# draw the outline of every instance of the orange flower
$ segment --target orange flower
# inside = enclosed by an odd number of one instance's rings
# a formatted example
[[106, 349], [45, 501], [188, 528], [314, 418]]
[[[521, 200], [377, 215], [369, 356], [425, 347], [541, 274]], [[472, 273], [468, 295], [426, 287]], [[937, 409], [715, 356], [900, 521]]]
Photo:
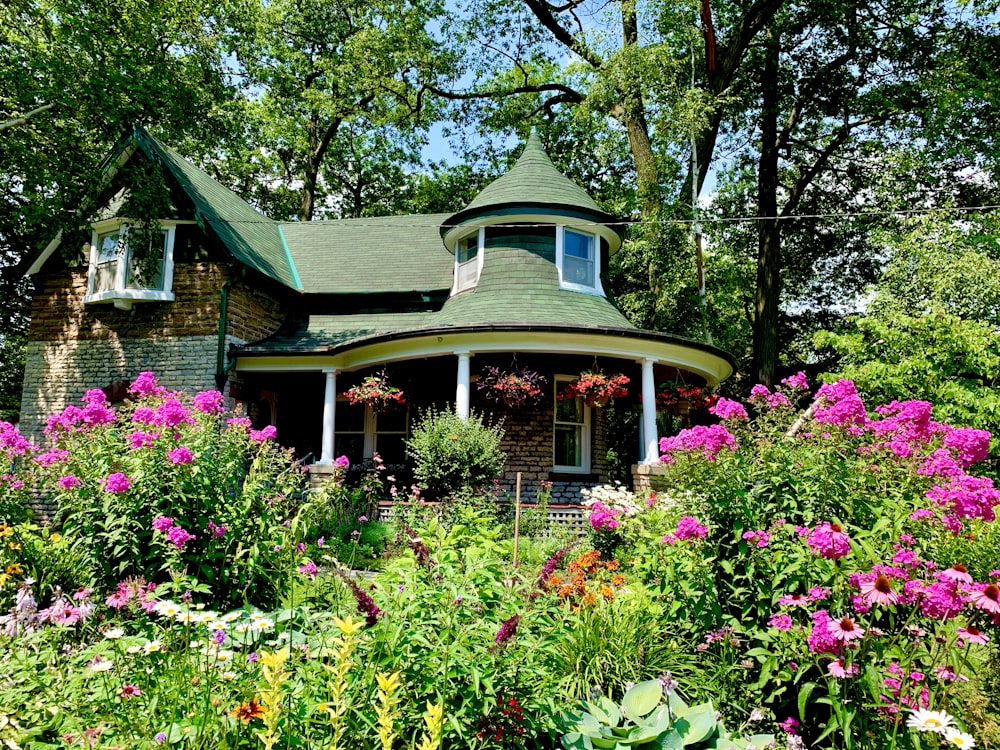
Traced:
[[617, 586], [622, 586], [626, 583], [626, 579], [624, 575], [618, 574], [612, 577], [611, 581], [612, 585]]
[[561, 586], [563, 583], [563, 579], [558, 575], [553, 575], [548, 579], [547, 584], [548, 586], [554, 588]]
[[574, 588], [569, 585], [560, 587], [559, 594], [562, 597], [567, 598], [572, 596], [574, 592]]
[[261, 718], [266, 714], [266, 709], [258, 703], [256, 697], [247, 702], [243, 702], [231, 711], [231, 715], [245, 724], [248, 724], [255, 719]]
[[582, 602], [583, 606], [594, 606], [597, 604], [597, 600], [596, 596], [592, 593], [588, 592], [583, 598]]
[[606, 599], [610, 600], [614, 598], [614, 593], [610, 586], [605, 585], [600, 588], [601, 593]]
[[620, 568], [620, 564], [617, 560], [613, 560], [606, 563], [605, 566], [608, 571], [616, 571]]

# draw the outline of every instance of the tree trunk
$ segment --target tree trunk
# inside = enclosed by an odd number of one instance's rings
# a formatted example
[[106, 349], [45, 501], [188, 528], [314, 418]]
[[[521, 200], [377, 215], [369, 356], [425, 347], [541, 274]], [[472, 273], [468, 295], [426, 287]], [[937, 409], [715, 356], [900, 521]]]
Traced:
[[777, 215], [777, 204], [779, 157], [777, 130], [779, 97], [778, 84], [778, 71], [780, 48], [777, 35], [773, 28], [768, 30], [762, 84], [761, 149], [758, 170], [758, 252], [753, 356], [756, 382], [771, 386], [775, 382], [778, 354], [778, 333], [781, 257], [781, 230]]
[[[649, 218], [658, 215], [663, 204], [659, 173], [649, 134], [649, 128], [646, 120], [643, 95], [638, 76], [626, 76], [626, 81], [621, 89], [622, 99], [619, 119], [626, 130], [636, 169], [638, 191], [644, 217]], [[634, 47], [639, 41], [636, 0], [624, 0], [621, 4], [623, 41], [623, 48]]]

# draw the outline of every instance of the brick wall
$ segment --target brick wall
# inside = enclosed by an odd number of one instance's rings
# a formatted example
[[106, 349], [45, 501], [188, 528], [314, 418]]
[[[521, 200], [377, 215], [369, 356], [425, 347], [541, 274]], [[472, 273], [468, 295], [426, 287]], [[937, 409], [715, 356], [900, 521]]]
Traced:
[[[220, 263], [203, 260], [175, 265], [173, 287], [174, 303], [136, 302], [131, 310], [118, 310], [111, 304], [82, 305], [87, 283], [86, 269], [49, 269], [37, 276], [26, 356], [25, 386], [22, 394], [21, 431], [37, 438], [48, 415], [78, 400], [88, 388], [102, 388], [117, 380], [131, 380], [142, 370], [153, 370], [165, 387], [190, 391], [215, 388], [221, 289], [229, 276], [226, 267]], [[231, 289], [227, 320], [226, 351], [231, 344], [262, 338], [274, 332], [283, 321], [284, 308], [276, 293], [254, 286], [263, 283], [254, 277], [237, 281]]]

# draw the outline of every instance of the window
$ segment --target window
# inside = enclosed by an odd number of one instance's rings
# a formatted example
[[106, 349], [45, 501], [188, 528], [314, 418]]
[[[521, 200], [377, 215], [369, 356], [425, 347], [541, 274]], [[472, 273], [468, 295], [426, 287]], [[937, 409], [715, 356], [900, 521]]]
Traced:
[[113, 220], [95, 225], [90, 250], [90, 263], [87, 292], [83, 303], [112, 303], [122, 309], [130, 309], [134, 301], [172, 301], [173, 249], [176, 226], [171, 224], [162, 228], [162, 249], [158, 248], [150, 253], [150, 262], [142, 265], [133, 256], [132, 248], [128, 245], [128, 225]]
[[377, 452], [387, 466], [401, 465], [406, 462], [405, 443], [407, 436], [407, 411], [405, 407], [392, 411], [378, 413], [363, 403], [352, 404], [344, 397], [338, 397], [335, 412], [335, 456], [346, 455], [354, 464], [369, 459]]
[[586, 407], [581, 398], [569, 399], [560, 399], [559, 394], [567, 384], [576, 379], [572, 376], [556, 376], [554, 384], [555, 388], [554, 428], [553, 437], [554, 452], [553, 469], [558, 472], [579, 473], [590, 473], [590, 409]]
[[600, 282], [599, 241], [597, 236], [560, 226], [557, 233], [556, 248], [557, 263], [561, 288], [604, 295]]
[[481, 227], [476, 234], [460, 239], [455, 245], [455, 280], [453, 294], [475, 287], [482, 268], [485, 229]]

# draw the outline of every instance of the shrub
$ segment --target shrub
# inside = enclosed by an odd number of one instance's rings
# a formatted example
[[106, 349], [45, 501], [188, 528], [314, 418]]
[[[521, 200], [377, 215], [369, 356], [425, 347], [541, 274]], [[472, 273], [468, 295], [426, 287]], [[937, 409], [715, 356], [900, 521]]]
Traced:
[[438, 411], [432, 407], [422, 415], [407, 443], [407, 453], [414, 462], [414, 472], [420, 486], [431, 496], [442, 498], [462, 490], [475, 490], [488, 487], [500, 476], [507, 455], [499, 448], [504, 433], [499, 425], [487, 426], [480, 415], [473, 414], [464, 419], [448, 410]]

